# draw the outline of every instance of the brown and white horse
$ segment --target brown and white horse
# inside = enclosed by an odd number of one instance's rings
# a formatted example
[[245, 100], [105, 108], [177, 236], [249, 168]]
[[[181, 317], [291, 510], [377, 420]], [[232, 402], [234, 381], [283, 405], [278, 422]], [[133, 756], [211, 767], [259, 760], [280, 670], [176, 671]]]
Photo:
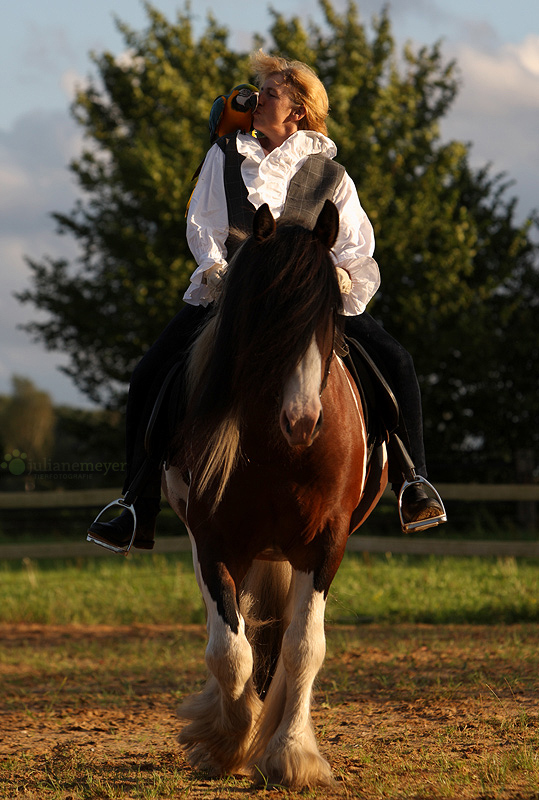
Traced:
[[218, 309], [202, 332], [191, 354], [188, 413], [164, 474], [166, 497], [189, 530], [197, 580], [206, 605], [208, 639], [205, 660], [210, 675], [202, 693], [184, 702], [179, 714], [190, 721], [179, 735], [192, 765], [215, 774], [248, 773], [269, 783], [298, 787], [329, 784], [332, 780], [330, 765], [319, 753], [310, 714], [312, 685], [325, 657], [324, 613], [328, 591], [343, 557], [349, 535], [372, 510], [387, 481], [385, 458], [379, 459], [376, 490], [365, 503], [365, 489], [369, 471], [364, 417], [356, 388], [338, 353], [341, 337], [338, 327], [341, 299], [331, 253], [339, 225], [337, 208], [327, 201], [312, 232], [298, 225], [276, 224], [266, 205], [256, 211], [252, 235], [242, 244], [231, 263]]

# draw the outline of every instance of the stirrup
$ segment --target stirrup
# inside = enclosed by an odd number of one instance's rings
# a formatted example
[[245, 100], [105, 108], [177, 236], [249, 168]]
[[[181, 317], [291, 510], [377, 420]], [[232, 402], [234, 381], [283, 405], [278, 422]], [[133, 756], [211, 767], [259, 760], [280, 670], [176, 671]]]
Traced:
[[87, 533], [87, 541], [92, 542], [110, 551], [127, 556], [129, 553], [135, 539], [137, 522], [136, 517], [136, 512], [133, 503], [126, 502], [125, 497], [121, 497], [111, 502], [102, 509], [94, 520], [92, 525], [96, 523], [103, 514], [109, 509], [114, 506], [119, 506], [131, 512], [133, 519], [133, 531], [130, 542], [124, 546], [120, 546], [107, 542], [101, 540], [95, 537], [90, 530]]
[[[401, 487], [398, 499], [398, 506], [401, 528], [404, 533], [416, 531], [421, 531], [441, 524], [447, 522], [447, 516], [442, 499], [435, 487], [425, 478], [419, 475], [415, 475], [412, 481], [405, 480]], [[405, 522], [402, 510], [402, 501], [403, 495], [407, 488], [415, 484], [425, 484], [440, 504], [442, 509], [441, 513], [435, 516], [414, 522]]]

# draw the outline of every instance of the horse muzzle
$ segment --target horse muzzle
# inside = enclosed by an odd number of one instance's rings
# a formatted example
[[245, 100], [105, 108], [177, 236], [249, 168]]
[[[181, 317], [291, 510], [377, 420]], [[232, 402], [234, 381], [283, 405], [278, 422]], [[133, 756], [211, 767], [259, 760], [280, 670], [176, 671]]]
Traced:
[[323, 412], [321, 407], [318, 414], [304, 414], [297, 416], [290, 414], [284, 409], [281, 411], [280, 420], [280, 425], [282, 433], [290, 447], [310, 447], [318, 436], [323, 423]]

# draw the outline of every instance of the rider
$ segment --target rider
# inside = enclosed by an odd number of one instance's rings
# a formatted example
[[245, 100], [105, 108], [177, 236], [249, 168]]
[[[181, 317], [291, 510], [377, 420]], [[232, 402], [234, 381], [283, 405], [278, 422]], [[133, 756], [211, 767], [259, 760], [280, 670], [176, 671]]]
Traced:
[[[328, 96], [322, 83], [306, 64], [267, 55], [261, 50], [251, 54], [251, 66], [262, 87], [253, 120], [257, 135], [239, 133], [219, 139], [207, 154], [188, 208], [187, 241], [198, 264], [184, 297], [186, 304], [143, 358], [132, 376], [126, 415], [128, 472], [124, 488], [127, 492], [139, 468], [146, 469], [143, 490], [135, 504], [137, 519], [136, 547], [152, 548], [160, 494], [160, 459], [149, 465], [143, 445], [146, 427], [163, 380], [173, 365], [184, 360], [186, 351], [219, 293], [227, 270], [229, 228], [237, 227], [250, 231], [254, 211], [267, 202], [274, 218], [281, 217], [312, 226], [325, 199], [333, 200], [339, 212], [339, 235], [333, 250], [343, 301], [346, 333], [359, 341], [375, 361], [384, 365], [400, 407], [402, 422], [397, 432], [406, 445], [417, 474], [426, 478], [420, 392], [411, 356], [364, 309], [379, 287], [379, 269], [372, 256], [374, 249], [373, 228], [359, 200], [355, 186], [343, 167], [335, 162], [336, 146], [327, 136]], [[444, 521], [444, 509], [438, 499], [428, 495], [421, 484], [414, 483], [402, 494], [402, 520], [425, 527]], [[126, 511], [110, 523], [96, 522], [89, 528], [92, 540], [122, 547], [130, 540], [133, 527], [131, 515]], [[390, 479], [397, 494], [405, 478], [390, 465]], [[158, 456], [165, 450], [162, 444], [153, 447]]]

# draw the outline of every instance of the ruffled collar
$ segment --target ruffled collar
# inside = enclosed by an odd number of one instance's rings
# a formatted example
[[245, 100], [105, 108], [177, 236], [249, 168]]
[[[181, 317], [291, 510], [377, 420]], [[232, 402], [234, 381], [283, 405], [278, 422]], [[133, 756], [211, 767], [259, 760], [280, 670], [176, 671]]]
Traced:
[[276, 148], [266, 155], [258, 139], [248, 134], [238, 134], [237, 141], [238, 152], [247, 157], [255, 158], [258, 162], [264, 161], [273, 162], [281, 164], [285, 163], [294, 164], [300, 159], [310, 155], [320, 153], [330, 158], [334, 158], [337, 153], [337, 148], [333, 141], [323, 134], [313, 131], [300, 130], [291, 135], [281, 146]]

